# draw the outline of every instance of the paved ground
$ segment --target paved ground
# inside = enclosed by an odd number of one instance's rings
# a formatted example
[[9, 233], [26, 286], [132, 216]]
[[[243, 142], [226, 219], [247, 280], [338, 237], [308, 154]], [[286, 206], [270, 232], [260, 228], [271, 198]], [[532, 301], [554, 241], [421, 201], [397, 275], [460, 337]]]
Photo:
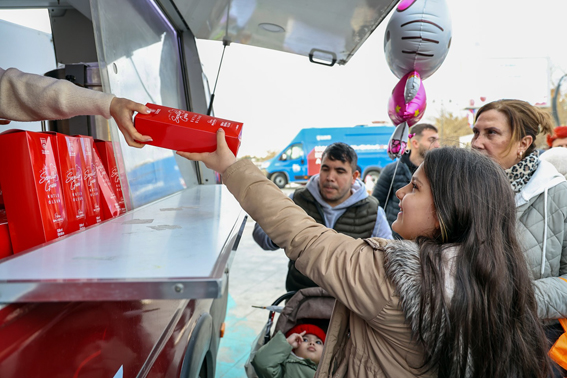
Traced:
[[[285, 281], [288, 260], [282, 249], [275, 251], [264, 251], [255, 243], [252, 237], [252, 232], [255, 222], [249, 218], [247, 223], [239, 246], [232, 263], [229, 281], [229, 293], [225, 335], [221, 342], [217, 359], [216, 378], [233, 378], [247, 377], [243, 367], [249, 355], [250, 349], [255, 339], [267, 321], [268, 311], [250, 307], [254, 305], [267, 306], [285, 292]], [[284, 189], [285, 194], [289, 194], [294, 189]]]

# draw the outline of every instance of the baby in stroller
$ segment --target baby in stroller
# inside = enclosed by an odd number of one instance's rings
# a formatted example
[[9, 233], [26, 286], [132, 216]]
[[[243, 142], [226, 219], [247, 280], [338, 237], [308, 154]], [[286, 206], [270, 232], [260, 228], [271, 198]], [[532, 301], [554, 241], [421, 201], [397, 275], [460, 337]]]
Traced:
[[270, 335], [274, 315], [274, 311], [270, 312], [268, 322], [258, 337], [246, 366], [248, 377], [253, 378], [257, 377], [262, 378], [313, 377], [322, 354], [327, 329], [335, 300], [321, 288], [315, 287], [300, 290], [296, 293], [291, 292], [277, 299], [273, 306], [286, 299], [291, 297], [281, 312], [276, 325], [273, 336]]
[[313, 378], [318, 364], [321, 358], [325, 336], [325, 332], [316, 325], [306, 323], [298, 325], [293, 328], [284, 336], [282, 332], [278, 331], [274, 337], [265, 345], [260, 348], [251, 362], [260, 378], [283, 377], [283, 378], [302, 377]]

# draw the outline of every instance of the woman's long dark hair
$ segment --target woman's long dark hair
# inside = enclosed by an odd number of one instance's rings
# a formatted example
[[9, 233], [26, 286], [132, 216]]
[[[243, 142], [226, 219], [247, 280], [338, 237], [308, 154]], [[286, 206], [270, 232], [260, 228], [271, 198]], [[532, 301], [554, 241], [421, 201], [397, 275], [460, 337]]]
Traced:
[[[537, 315], [534, 291], [525, 260], [516, 235], [516, 209], [511, 189], [502, 169], [490, 159], [476, 152], [457, 148], [441, 148], [427, 152], [423, 165], [424, 172], [430, 184], [440, 229], [435, 238], [418, 237], [422, 266], [421, 310], [419, 335], [434, 333], [433, 338], [425, 339], [419, 336], [426, 349], [426, 366], [436, 370], [439, 377], [547, 377], [550, 370], [545, 337]], [[454, 268], [454, 290], [450, 303], [446, 303], [443, 294], [445, 290], [443, 252], [450, 246], [458, 248]], [[425, 314], [430, 314], [435, 329], [422, 329]]]

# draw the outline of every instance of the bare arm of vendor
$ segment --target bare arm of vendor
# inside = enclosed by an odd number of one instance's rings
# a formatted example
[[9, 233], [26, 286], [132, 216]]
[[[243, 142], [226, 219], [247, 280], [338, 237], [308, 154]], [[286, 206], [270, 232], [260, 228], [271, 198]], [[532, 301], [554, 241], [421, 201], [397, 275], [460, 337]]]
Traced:
[[111, 94], [82, 88], [66, 80], [59, 80], [39, 75], [25, 73], [13, 68], [5, 70], [0, 67], [0, 124], [6, 125], [11, 121], [30, 121], [64, 119], [80, 115], [101, 115], [108, 119], [113, 116], [128, 145], [139, 148], [144, 146], [141, 142], [151, 141], [151, 137], [139, 134], [133, 125], [132, 118], [134, 112], [147, 113], [151, 112], [145, 105], [123, 98], [116, 97]]

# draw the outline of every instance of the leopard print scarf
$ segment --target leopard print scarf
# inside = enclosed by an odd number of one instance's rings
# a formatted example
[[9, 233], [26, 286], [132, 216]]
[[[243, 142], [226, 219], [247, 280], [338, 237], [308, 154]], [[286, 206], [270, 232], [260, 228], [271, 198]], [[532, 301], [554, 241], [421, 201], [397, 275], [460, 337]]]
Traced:
[[531, 154], [527, 156], [519, 162], [508, 169], [504, 170], [507, 176], [515, 193], [519, 193], [529, 181], [538, 167], [539, 165], [539, 152], [535, 149]]

